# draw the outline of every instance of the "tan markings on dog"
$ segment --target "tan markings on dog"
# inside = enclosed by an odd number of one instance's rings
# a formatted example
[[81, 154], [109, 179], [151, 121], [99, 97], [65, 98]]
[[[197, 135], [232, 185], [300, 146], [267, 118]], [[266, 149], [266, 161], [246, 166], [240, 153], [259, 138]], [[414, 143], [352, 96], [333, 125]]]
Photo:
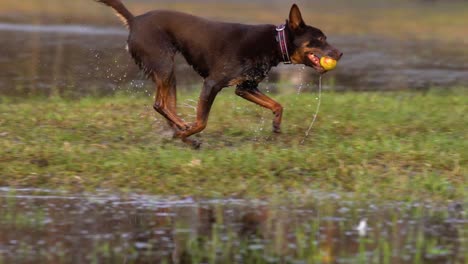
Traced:
[[238, 78], [233, 79], [229, 81], [228, 85], [231, 86], [236, 86], [246, 81], [246, 78], [242, 77], [238, 77]]
[[297, 48], [291, 57], [291, 61], [295, 64], [304, 64], [305, 62], [306, 54], [312, 53], [316, 55], [322, 55], [324, 54], [322, 50], [321, 49], [308, 47], [309, 43], [310, 42], [306, 42], [301, 45], [301, 47]]

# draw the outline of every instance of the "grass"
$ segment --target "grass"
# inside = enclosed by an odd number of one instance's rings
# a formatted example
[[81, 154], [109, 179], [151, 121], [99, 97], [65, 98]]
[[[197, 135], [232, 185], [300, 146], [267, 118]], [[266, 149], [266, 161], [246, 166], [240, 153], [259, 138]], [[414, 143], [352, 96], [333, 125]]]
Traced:
[[[38, 99], [17, 99], [3, 96], [0, 103], [0, 186], [28, 186], [74, 190], [88, 190], [99, 188], [139, 191], [164, 195], [193, 195], [203, 197], [238, 196], [249, 197], [261, 197], [277, 194], [300, 193], [313, 189], [332, 191], [354, 192], [360, 195], [405, 200], [428, 198], [435, 199], [458, 199], [464, 196], [467, 171], [466, 109], [468, 98], [465, 88], [451, 91], [434, 91], [424, 94], [406, 92], [396, 93], [324, 93], [321, 112], [309, 138], [301, 146], [300, 142], [315, 110], [316, 96], [312, 94], [274, 95], [285, 107], [283, 135], [275, 136], [270, 132], [271, 113], [236, 97], [227, 88], [217, 99], [207, 128], [201, 135], [202, 149], [197, 151], [171, 139], [164, 121], [150, 108], [152, 98], [132, 95], [121, 95], [103, 98], [88, 98], [72, 101], [60, 98]], [[181, 114], [187, 120], [193, 120], [194, 111], [191, 107], [196, 95], [179, 98]]]

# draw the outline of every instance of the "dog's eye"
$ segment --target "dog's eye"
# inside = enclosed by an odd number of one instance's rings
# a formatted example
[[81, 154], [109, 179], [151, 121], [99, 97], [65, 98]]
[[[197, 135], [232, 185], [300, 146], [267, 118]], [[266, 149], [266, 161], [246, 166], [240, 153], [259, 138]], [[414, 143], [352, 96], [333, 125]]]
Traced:
[[323, 42], [326, 41], [326, 37], [322, 36], [320, 38], [319, 36], [319, 41]]

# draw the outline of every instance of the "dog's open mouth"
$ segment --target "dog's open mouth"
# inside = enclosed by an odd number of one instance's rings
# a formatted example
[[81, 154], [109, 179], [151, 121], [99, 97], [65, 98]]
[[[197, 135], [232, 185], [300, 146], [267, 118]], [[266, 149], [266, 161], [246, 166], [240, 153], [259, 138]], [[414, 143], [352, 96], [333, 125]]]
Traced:
[[309, 53], [307, 56], [311, 64], [311, 65], [317, 72], [322, 73], [326, 72], [326, 70], [321, 66], [320, 61], [320, 57], [319, 57], [312, 53]]

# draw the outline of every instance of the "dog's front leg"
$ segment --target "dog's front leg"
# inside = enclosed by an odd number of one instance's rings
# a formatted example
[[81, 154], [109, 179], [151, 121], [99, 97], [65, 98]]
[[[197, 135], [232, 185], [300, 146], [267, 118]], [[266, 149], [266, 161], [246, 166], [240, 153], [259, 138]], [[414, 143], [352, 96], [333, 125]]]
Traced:
[[200, 132], [206, 128], [209, 115], [211, 108], [216, 96], [220, 90], [224, 87], [221, 82], [217, 82], [212, 80], [206, 79], [204, 83], [204, 86], [200, 95], [197, 110], [197, 118], [195, 123], [190, 126], [187, 130], [180, 131], [176, 133], [176, 137], [181, 138], [182, 141], [186, 143], [191, 144], [194, 148], [198, 148], [200, 145], [200, 143], [194, 140], [187, 138], [192, 135]]
[[274, 115], [273, 124], [273, 132], [277, 133], [281, 133], [281, 124], [282, 118], [283, 108], [280, 104], [264, 94], [257, 88], [258, 84], [254, 82], [249, 81], [241, 84], [237, 86], [236, 93], [239, 96], [247, 100], [255, 103], [272, 111]]

